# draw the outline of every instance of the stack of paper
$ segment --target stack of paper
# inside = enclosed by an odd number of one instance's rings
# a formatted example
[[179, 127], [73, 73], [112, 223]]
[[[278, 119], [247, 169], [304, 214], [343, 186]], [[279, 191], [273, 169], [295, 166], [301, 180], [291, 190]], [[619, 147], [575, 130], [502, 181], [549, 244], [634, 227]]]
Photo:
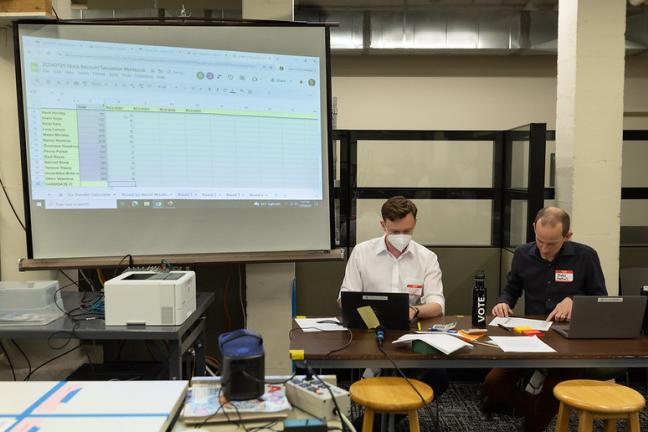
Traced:
[[550, 352], [555, 352], [555, 350], [535, 336], [508, 336], [502, 337], [492, 336], [489, 338], [505, 352], [531, 352], [535, 353]]
[[535, 330], [545, 331], [545, 332], [549, 330], [552, 324], [552, 321], [538, 320], [533, 319], [517, 318], [513, 317], [505, 318], [496, 317], [488, 324], [491, 326], [497, 326], [501, 325], [508, 328], [521, 327], [529, 327]]
[[415, 340], [419, 340], [437, 349], [447, 355], [448, 355], [464, 347], [472, 347], [472, 345], [459, 339], [456, 337], [446, 334], [407, 334], [392, 342], [395, 343], [401, 343], [410, 342]]
[[225, 402], [221, 389], [221, 385], [217, 378], [213, 380], [202, 378], [192, 380], [192, 386], [188, 392], [185, 405], [182, 412], [184, 423], [224, 422], [279, 418], [285, 418], [292, 407], [287, 398], [284, 384], [265, 384], [265, 392], [260, 398], [242, 401]]
[[347, 330], [339, 321], [335, 316], [330, 318], [299, 318], [295, 319], [296, 322], [304, 332], [338, 331], [342, 331]]
[[0, 326], [37, 326], [46, 325], [55, 320], [63, 316], [63, 312], [50, 312], [34, 313], [12, 312], [8, 311], [0, 314]]

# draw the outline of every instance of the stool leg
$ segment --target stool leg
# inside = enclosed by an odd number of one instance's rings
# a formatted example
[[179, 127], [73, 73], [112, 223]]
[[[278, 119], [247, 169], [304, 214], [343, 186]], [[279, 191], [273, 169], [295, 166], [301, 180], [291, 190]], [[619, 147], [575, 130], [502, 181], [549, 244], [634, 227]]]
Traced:
[[362, 432], [372, 432], [373, 430], [374, 416], [374, 410], [369, 408], [365, 408], [364, 415], [363, 419]]
[[640, 413], [637, 412], [629, 414], [628, 418], [629, 430], [631, 432], [640, 432], [640, 427], [639, 414]]
[[568, 432], [570, 410], [568, 406], [561, 402], [559, 406], [559, 409], [557, 417], [556, 426], [556, 432]]
[[416, 409], [408, 411], [409, 431], [412, 432], [420, 432], [420, 429], [418, 413]]
[[617, 422], [616, 419], [605, 419], [605, 432], [615, 432], [617, 431], [616, 422]]
[[579, 414], [579, 419], [578, 432], [592, 432], [593, 424], [594, 419], [592, 413], [582, 410]]

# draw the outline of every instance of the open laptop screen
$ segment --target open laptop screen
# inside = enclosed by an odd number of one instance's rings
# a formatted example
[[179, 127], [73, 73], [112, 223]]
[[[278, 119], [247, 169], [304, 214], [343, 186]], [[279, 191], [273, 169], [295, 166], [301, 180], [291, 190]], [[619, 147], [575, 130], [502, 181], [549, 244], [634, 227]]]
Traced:
[[349, 328], [367, 328], [357, 309], [364, 306], [370, 306], [376, 315], [381, 325], [387, 329], [400, 330], [409, 330], [409, 295], [405, 293], [365, 292], [351, 292], [343, 291], [341, 294], [342, 316], [344, 325]]
[[555, 325], [555, 330], [560, 334], [568, 338], [587, 339], [603, 339], [634, 338], [639, 336], [646, 307], [646, 296], [625, 296], [621, 297], [611, 296], [607, 297], [589, 296], [574, 296], [571, 321], [567, 329]]

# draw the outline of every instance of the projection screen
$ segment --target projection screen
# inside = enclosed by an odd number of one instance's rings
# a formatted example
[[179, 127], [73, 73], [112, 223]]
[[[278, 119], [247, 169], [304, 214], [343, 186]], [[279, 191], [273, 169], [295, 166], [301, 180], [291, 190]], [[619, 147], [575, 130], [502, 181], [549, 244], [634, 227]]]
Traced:
[[23, 170], [29, 258], [57, 258], [165, 254], [325, 250], [332, 249], [330, 110], [328, 28], [321, 26], [215, 26], [73, 24], [20, 23], [17, 27], [17, 68], [23, 154]]

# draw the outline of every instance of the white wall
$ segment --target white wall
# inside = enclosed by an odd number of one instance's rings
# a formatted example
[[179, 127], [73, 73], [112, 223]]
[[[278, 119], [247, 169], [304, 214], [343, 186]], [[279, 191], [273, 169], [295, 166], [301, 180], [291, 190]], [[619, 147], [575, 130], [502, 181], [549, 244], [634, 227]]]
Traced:
[[[338, 112], [337, 125], [338, 129], [500, 130], [507, 129], [533, 122], [547, 123], [548, 129], [555, 129], [556, 103], [556, 58], [552, 56], [517, 56], [499, 57], [465, 56], [335, 56], [332, 60], [332, 93], [337, 99]], [[463, 186], [478, 179], [482, 187], [489, 187], [490, 165], [469, 163], [454, 169], [446, 165], [443, 170], [444, 182], [429, 172], [436, 167], [430, 160], [448, 153], [451, 143], [440, 143], [434, 152], [421, 153], [421, 145], [414, 144], [386, 150], [384, 145], [358, 145], [358, 184], [368, 186]], [[648, 113], [648, 57], [631, 57], [626, 59], [625, 111]], [[465, 226], [466, 219], [459, 220], [449, 217], [462, 209], [447, 203], [438, 212], [432, 204], [419, 214], [423, 218], [427, 210], [435, 224], [420, 224], [417, 235], [428, 240], [445, 240], [455, 226]], [[648, 147], [631, 143], [624, 151], [624, 185], [648, 185], [648, 171], [643, 168], [648, 162]], [[376, 228], [379, 206], [372, 201], [358, 206], [358, 241], [378, 233]], [[622, 225], [648, 225], [648, 201], [624, 201], [622, 208]], [[624, 127], [630, 129], [648, 129], [648, 117], [629, 117], [624, 120]], [[513, 231], [523, 239], [526, 231], [522, 223], [526, 210], [519, 207]], [[466, 234], [460, 229], [459, 245], [476, 230], [486, 230], [489, 224], [473, 223]], [[527, 177], [524, 165], [514, 176], [519, 179]], [[478, 223], [482, 215], [480, 211], [467, 216]], [[529, 149], [520, 148], [519, 157], [524, 158]], [[548, 144], [548, 153], [555, 150], [555, 142]], [[469, 153], [465, 159], [480, 160]], [[372, 166], [362, 165], [370, 161]]]
[[338, 129], [416, 129], [439, 130], [502, 130], [532, 122], [546, 122], [553, 125], [555, 116], [555, 80], [550, 78], [520, 78], [498, 77], [474, 78], [428, 77], [412, 77], [403, 79], [388, 77], [340, 77], [333, 80], [333, 93], [338, 99]]
[[[332, 62], [332, 95], [338, 99], [338, 129], [432, 129], [449, 130], [506, 129], [532, 122], [546, 122], [549, 129], [555, 129], [556, 83], [556, 58], [552, 56], [512, 56], [504, 57], [460, 56], [334, 56]], [[625, 111], [648, 111], [648, 56], [626, 58]], [[625, 128], [648, 129], [648, 118], [627, 118], [624, 123]]]
[[[448, 245], [452, 246], [465, 245], [472, 246], [476, 245], [487, 246], [491, 245], [491, 223], [492, 205], [490, 200], [417, 200], [413, 200], [418, 209], [417, 224], [414, 237], [419, 243], [429, 245]], [[384, 200], [365, 199], [358, 202], [357, 211], [357, 225], [356, 240], [359, 242], [383, 235], [380, 225], [381, 209]]]

